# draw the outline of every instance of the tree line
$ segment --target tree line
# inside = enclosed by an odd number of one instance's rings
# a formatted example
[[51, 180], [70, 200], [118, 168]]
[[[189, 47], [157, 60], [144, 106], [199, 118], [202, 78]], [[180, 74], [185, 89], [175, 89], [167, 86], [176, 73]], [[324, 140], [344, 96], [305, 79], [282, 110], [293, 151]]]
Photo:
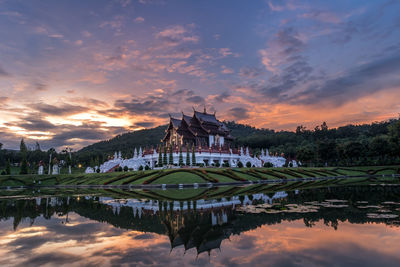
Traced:
[[[259, 154], [262, 148], [268, 148], [270, 153], [274, 155], [284, 154], [286, 158], [299, 160], [304, 166], [346, 166], [369, 165], [385, 165], [400, 164], [400, 118], [392, 120], [359, 125], [348, 125], [336, 128], [329, 128], [325, 122], [313, 129], [308, 129], [302, 125], [297, 126], [295, 131], [276, 131], [263, 128], [259, 129], [248, 125], [238, 124], [232, 121], [225, 122], [235, 139], [233, 147], [248, 146], [255, 155]], [[44, 165], [45, 170], [61, 161], [66, 165], [99, 166], [117, 151], [121, 151], [125, 157], [133, 157], [134, 147], [151, 147], [155, 148], [160, 145], [160, 141], [165, 133], [166, 126], [160, 126], [155, 128], [137, 131], [119, 135], [109, 140], [102, 141], [86, 147], [70, 154], [66, 150], [58, 152], [52, 148], [44, 152], [37, 142], [34, 149], [27, 149], [23, 139], [21, 140], [20, 151], [3, 149], [0, 142], [0, 172], [9, 173], [11, 168], [17, 165], [22, 173], [35, 173], [40, 163]], [[164, 157], [160, 162], [166, 164]]]
[[[237, 136], [236, 140], [236, 145], [242, 145], [251, 147], [254, 153], [259, 153], [260, 149], [267, 147], [272, 154], [279, 154], [283, 153], [288, 159], [296, 159], [306, 166], [348, 166], [371, 165], [383, 165], [400, 164], [400, 119], [381, 122], [375, 122], [370, 124], [354, 125], [349, 125], [336, 128], [329, 128], [325, 122], [313, 129], [308, 129], [302, 125], [298, 126], [294, 132], [286, 131], [275, 132], [274, 130], [264, 129], [256, 129], [252, 127], [228, 122], [227, 124], [228, 128], [232, 129], [232, 135]], [[253, 130], [249, 132], [249, 127]]]

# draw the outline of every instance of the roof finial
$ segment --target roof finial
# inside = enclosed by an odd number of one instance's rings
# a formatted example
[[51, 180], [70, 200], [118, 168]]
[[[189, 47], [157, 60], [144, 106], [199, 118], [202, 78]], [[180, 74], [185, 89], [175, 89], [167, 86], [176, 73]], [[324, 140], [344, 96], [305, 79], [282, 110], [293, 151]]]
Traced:
[[193, 111], [195, 112], [196, 111], [194, 107], [192, 106]]
[[204, 105], [204, 114], [206, 114], [206, 105]]

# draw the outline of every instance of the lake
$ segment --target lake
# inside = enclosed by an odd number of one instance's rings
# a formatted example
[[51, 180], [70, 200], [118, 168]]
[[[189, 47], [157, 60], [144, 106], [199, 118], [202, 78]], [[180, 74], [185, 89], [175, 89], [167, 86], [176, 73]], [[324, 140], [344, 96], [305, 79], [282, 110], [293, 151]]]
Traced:
[[243, 187], [221, 187], [176, 190], [125, 190], [114, 188], [99, 190], [80, 189], [70, 190], [36, 190], [28, 189], [2, 191], [0, 199], [0, 266], [188, 266], [400, 266], [400, 186], [396, 184], [371, 184], [362, 185], [305, 187], [300, 185], [291, 188], [280, 185], [254, 185]]

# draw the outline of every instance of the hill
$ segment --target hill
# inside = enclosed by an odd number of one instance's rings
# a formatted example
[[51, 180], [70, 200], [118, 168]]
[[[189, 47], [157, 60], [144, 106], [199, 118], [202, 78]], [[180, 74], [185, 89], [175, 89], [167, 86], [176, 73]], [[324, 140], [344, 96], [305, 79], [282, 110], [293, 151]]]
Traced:
[[[396, 164], [400, 163], [399, 155], [400, 147], [399, 139], [400, 133], [400, 119], [359, 125], [348, 125], [330, 129], [325, 122], [311, 130], [300, 125], [293, 131], [276, 131], [268, 129], [261, 129], [246, 125], [236, 123], [232, 121], [225, 122], [231, 133], [235, 137], [234, 146], [249, 146], [256, 154], [262, 148], [268, 148], [273, 153], [283, 153], [290, 158], [296, 158], [304, 163], [315, 165], [349, 166], [356, 165]], [[157, 146], [164, 135], [167, 124], [153, 128], [126, 133], [108, 140], [99, 142], [86, 147], [75, 153], [77, 161], [87, 164], [91, 161], [102, 163], [107, 155], [111, 155], [116, 151], [121, 151], [125, 157], [132, 156], [134, 148]]]

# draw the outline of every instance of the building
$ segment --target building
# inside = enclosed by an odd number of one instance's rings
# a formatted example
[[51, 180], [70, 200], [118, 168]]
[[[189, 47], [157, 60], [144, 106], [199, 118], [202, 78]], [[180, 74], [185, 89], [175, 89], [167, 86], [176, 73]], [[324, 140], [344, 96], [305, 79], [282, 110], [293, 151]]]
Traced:
[[232, 144], [233, 138], [230, 134], [230, 131], [225, 124], [217, 119], [215, 113], [211, 114], [206, 112], [206, 108], [204, 108], [204, 112], [200, 112], [195, 110], [192, 117], [186, 115], [182, 113], [182, 118], [178, 119], [170, 117], [170, 121], [164, 137], [162, 140], [163, 144], [169, 146], [187, 146], [191, 147], [193, 145], [197, 147], [228, 147]]
[[[94, 168], [88, 167], [86, 172], [91, 173], [99, 169], [100, 172], [110, 172], [120, 167], [135, 170], [142, 168], [179, 168], [179, 159], [182, 154], [184, 161], [184, 165], [196, 166], [211, 166], [220, 167], [224, 166], [237, 167], [241, 164], [243, 166], [261, 167], [268, 162], [277, 167], [282, 167], [286, 162], [286, 158], [279, 156], [273, 156], [269, 154], [268, 149], [262, 149], [260, 155], [256, 156], [249, 151], [247, 147], [234, 148], [232, 144], [234, 139], [226, 125], [217, 119], [215, 113], [209, 114], [204, 107], [203, 113], [195, 110], [192, 117], [186, 115], [182, 113], [182, 118], [178, 119], [170, 117], [170, 121], [164, 137], [161, 141], [162, 145], [156, 148], [134, 149], [133, 157], [129, 158], [123, 158], [120, 152], [115, 154], [113, 158]], [[192, 152], [197, 160], [193, 162]], [[293, 167], [298, 165], [293, 160]], [[167, 163], [163, 162], [165, 158]]]

